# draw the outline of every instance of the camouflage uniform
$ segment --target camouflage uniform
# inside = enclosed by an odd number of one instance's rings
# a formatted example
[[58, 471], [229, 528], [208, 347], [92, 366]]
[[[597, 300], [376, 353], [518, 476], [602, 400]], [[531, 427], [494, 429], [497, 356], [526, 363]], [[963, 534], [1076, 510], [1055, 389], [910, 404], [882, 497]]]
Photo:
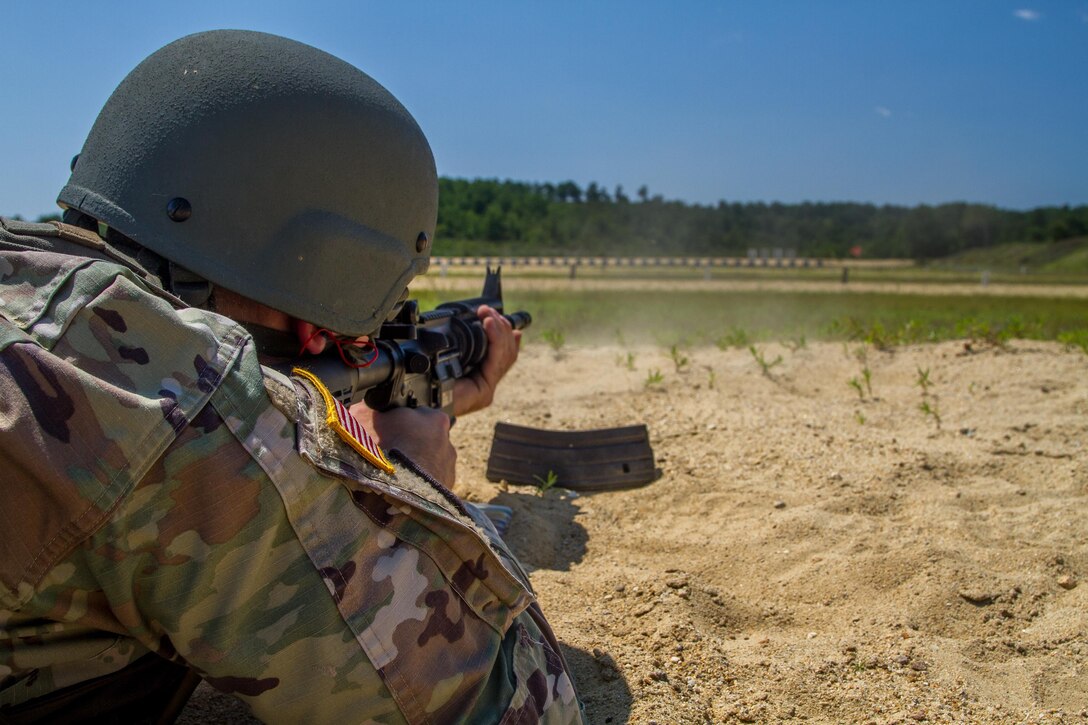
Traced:
[[0, 705], [16, 704], [119, 669], [150, 652], [191, 665], [214, 687], [244, 699], [258, 717], [269, 721], [362, 722], [581, 722], [583, 715], [557, 644], [534, 600], [526, 576], [499, 538], [475, 523], [458, 498], [394, 451], [392, 475], [376, 469], [328, 429], [318, 390], [309, 382], [262, 369], [246, 330], [222, 316], [180, 305], [133, 266], [110, 260], [93, 235], [63, 226], [0, 221], [0, 460], [4, 499], [0, 514]]

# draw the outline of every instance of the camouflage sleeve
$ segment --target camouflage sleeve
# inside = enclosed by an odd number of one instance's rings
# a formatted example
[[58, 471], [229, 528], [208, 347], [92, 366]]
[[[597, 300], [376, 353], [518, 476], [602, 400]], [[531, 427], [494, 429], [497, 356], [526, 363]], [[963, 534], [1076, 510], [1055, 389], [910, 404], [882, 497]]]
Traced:
[[49, 573], [40, 593], [55, 607], [72, 606], [79, 593], [101, 591], [101, 610], [87, 609], [85, 627], [118, 632], [123, 647], [183, 659], [198, 669], [213, 687], [240, 697], [265, 721], [484, 722], [580, 722], [582, 714], [556, 643], [525, 587], [481, 536], [410, 470], [400, 466], [392, 475], [381, 473], [327, 437], [317, 416], [307, 416], [310, 389], [297, 385], [297, 421], [269, 403], [252, 358], [250, 374], [230, 373], [205, 407], [86, 545]]
[[0, 450], [6, 500], [0, 515], [0, 706], [17, 704], [122, 668], [149, 651], [193, 664], [214, 686], [244, 699], [259, 717], [270, 721], [481, 722], [578, 722], [582, 715], [559, 650], [512, 555], [465, 516], [457, 499], [401, 459], [390, 474], [377, 469], [330, 431], [314, 387], [273, 375], [265, 379], [244, 329], [229, 320], [200, 310], [178, 309], [117, 264], [16, 249], [0, 255]]

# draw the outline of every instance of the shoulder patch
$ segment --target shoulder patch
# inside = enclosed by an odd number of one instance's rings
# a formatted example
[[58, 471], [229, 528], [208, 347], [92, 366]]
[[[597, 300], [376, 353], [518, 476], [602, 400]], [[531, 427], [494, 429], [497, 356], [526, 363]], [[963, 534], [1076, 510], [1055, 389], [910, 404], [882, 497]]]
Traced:
[[366, 429], [355, 419], [344, 405], [334, 398], [320, 379], [307, 370], [295, 367], [291, 373], [299, 376], [310, 382], [321, 395], [326, 407], [326, 423], [340, 438], [369, 462], [386, 473], [393, 473], [395, 469]]

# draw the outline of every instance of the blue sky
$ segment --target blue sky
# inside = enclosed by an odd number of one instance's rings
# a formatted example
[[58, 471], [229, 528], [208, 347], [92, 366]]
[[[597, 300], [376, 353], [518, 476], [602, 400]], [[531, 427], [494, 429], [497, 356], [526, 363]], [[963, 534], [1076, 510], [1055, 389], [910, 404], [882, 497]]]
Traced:
[[376, 77], [410, 109], [431, 141], [441, 175], [623, 185], [630, 195], [643, 184], [664, 197], [698, 203], [729, 201], [853, 201], [910, 205], [965, 200], [1012, 208], [1088, 203], [1088, 0], [939, 1], [599, 2], [321, 2], [194, 0], [178, 3], [124, 0], [98, 3], [39, 0], [5, 3], [0, 78], [5, 100], [0, 137], [0, 213], [33, 217], [49, 211], [98, 109], [118, 82], [146, 55], [183, 34], [214, 28], [245, 28], [286, 35], [340, 56]]

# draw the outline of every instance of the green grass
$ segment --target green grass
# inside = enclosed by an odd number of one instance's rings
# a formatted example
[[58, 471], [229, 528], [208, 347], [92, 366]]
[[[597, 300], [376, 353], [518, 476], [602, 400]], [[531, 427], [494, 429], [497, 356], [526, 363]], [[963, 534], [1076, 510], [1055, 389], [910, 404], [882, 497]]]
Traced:
[[628, 344], [650, 343], [666, 347], [731, 343], [741, 348], [756, 342], [794, 340], [848, 340], [868, 343], [880, 348], [903, 344], [966, 338], [997, 344], [1016, 338], [1060, 340], [1078, 348], [1088, 336], [1088, 299], [978, 296], [760, 292], [696, 292], [679, 290], [649, 295], [623, 291], [551, 292], [507, 292], [507, 310], [526, 309], [533, 315], [534, 323], [526, 332], [528, 340], [540, 340], [544, 330], [562, 330], [568, 343], [581, 344], [615, 340], [619, 334]]
[[1071, 273], [1085, 274], [1088, 273], [1088, 241], [1084, 246], [1066, 255], [1060, 259], [1052, 262], [1047, 262], [1042, 265], [1042, 271], [1047, 272], [1066, 274]]
[[[506, 285], [506, 310], [529, 310], [535, 322], [526, 331], [526, 341], [583, 345], [620, 340], [625, 348], [645, 343], [678, 350], [695, 345], [744, 348], [758, 343], [827, 340], [855, 341], [879, 348], [952, 339], [969, 339], [1000, 346], [1012, 339], [1056, 340], [1088, 353], [1088, 300], [1065, 297], [1005, 297], [989, 295], [932, 295], [848, 292], [728, 291], [691, 290], [678, 283], [673, 290], [648, 294], [630, 290], [550, 291], [519, 290], [513, 280]], [[467, 296], [453, 293], [418, 295], [422, 309], [430, 309], [441, 301]]]
[[1012, 272], [1026, 278], [1040, 273], [1052, 280], [1065, 275], [1083, 275], [1088, 272], [1088, 237], [1077, 237], [1049, 243], [1015, 243], [969, 250], [932, 262], [933, 267], [988, 269], [997, 272]]

